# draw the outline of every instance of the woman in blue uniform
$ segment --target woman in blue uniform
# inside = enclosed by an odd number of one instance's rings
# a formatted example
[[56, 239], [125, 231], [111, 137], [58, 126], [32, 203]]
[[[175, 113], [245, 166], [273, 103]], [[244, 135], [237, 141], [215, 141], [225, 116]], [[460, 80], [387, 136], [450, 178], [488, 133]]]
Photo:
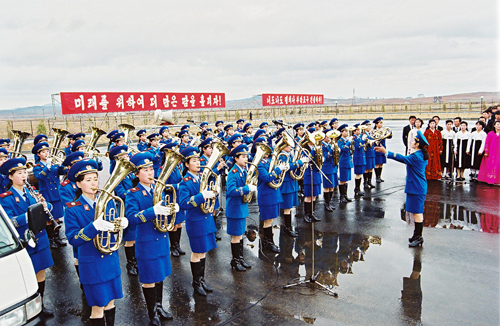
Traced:
[[[364, 189], [371, 189], [376, 187], [372, 183], [372, 176], [373, 170], [375, 166], [375, 152], [374, 148], [367, 143], [366, 147], [365, 156], [366, 166], [365, 164], [364, 183]], [[369, 141], [373, 139], [370, 134], [371, 130], [370, 120], [366, 120], [361, 123], [361, 125], [366, 127], [362, 134], [362, 137], [366, 136]]]
[[116, 130], [111, 130], [106, 136], [109, 140], [107, 151], [109, 152], [115, 145], [114, 141], [113, 143], [113, 137], [120, 131]]
[[[38, 144], [43, 142], [47, 142], [48, 141], [48, 137], [47, 136], [43, 134], [40, 134], [36, 136], [33, 141], [33, 146], [37, 145]], [[35, 164], [38, 164], [40, 160], [38, 153], [32, 153], [34, 154], [34, 158]]]
[[[92, 307], [90, 319], [92, 325], [114, 325], [115, 315], [116, 310], [114, 300], [123, 297], [121, 281], [121, 274], [118, 253], [102, 254], [95, 246], [93, 240], [101, 231], [110, 231], [114, 229], [114, 224], [105, 220], [101, 217], [95, 219], [95, 206], [97, 199], [97, 189], [99, 184], [98, 175], [98, 164], [94, 160], [86, 159], [77, 162], [71, 167], [68, 173], [68, 179], [76, 183], [78, 188], [75, 201], [67, 204], [65, 212], [66, 220], [66, 234], [71, 245], [78, 248], [78, 252], [80, 271], [80, 278], [88, 305]], [[127, 228], [128, 220], [124, 217], [121, 221], [121, 228]], [[107, 206], [106, 211], [116, 206], [111, 200]]]
[[[52, 164], [49, 151], [49, 144], [45, 142], [40, 142], [33, 147], [32, 152], [34, 154], [38, 154], [39, 158], [39, 162], [33, 167], [33, 173], [36, 179], [38, 179], [39, 190], [43, 197], [49, 202], [50, 202], [53, 208], [51, 213], [54, 218], [55, 222], [59, 223], [59, 220], [64, 216], [63, 205], [59, 192], [60, 181], [59, 176], [66, 174], [66, 168], [61, 165]], [[59, 230], [55, 231], [56, 223], [51, 223], [47, 225], [47, 231], [50, 242], [50, 247], [54, 249], [60, 247], [66, 246], [68, 244], [63, 240], [61, 238]]]
[[234, 132], [233, 125], [231, 124], [229, 124], [224, 127], [224, 129], [225, 133], [223, 139], [226, 143], [230, 137], [233, 136]]
[[232, 236], [231, 241], [231, 247], [232, 259], [230, 263], [233, 270], [244, 271], [252, 267], [243, 259], [243, 241], [242, 237], [246, 228], [246, 219], [249, 215], [248, 208], [248, 203], [243, 203], [243, 196], [257, 189], [255, 185], [245, 185], [247, 174], [248, 148], [246, 144], [242, 144], [231, 151], [230, 155], [234, 158], [235, 164], [228, 174], [226, 187], [227, 191], [226, 213], [227, 221], [227, 233]]
[[224, 122], [221, 120], [217, 121], [216, 121], [215, 125], [216, 129], [214, 131], [214, 135], [220, 139], [223, 140], [224, 138]]
[[159, 176], [162, 158], [163, 156], [161, 150], [160, 152], [159, 143], [159, 136], [156, 132], [146, 137], [150, 140], [148, 151], [153, 155], [153, 168], [155, 172], [154, 177], [156, 178]]
[[[0, 174], [0, 193], [3, 193], [7, 191], [7, 188], [6, 188], [10, 181], [8, 177], [2, 174]], [[0, 168], [9, 158], [9, 152], [4, 148], [0, 148]]]
[[65, 156], [69, 156], [72, 152], [71, 148], [75, 140], [73, 138], [74, 135], [72, 134], [68, 134], [66, 137], [68, 142], [67, 146], [64, 147], [64, 150]]
[[215, 233], [216, 231], [214, 220], [211, 213], [206, 214], [202, 212], [199, 206], [208, 199], [212, 199], [216, 196], [214, 192], [210, 190], [200, 191], [200, 163], [198, 149], [194, 147], [186, 147], [180, 154], [185, 157], [184, 165], [185, 167], [183, 180], [179, 186], [180, 208], [186, 210], [186, 228], [192, 253], [190, 261], [192, 273], [193, 281], [192, 285], [196, 294], [206, 296], [208, 292], [212, 292], [212, 290], [207, 284], [204, 277], [205, 267], [206, 253], [216, 247]]
[[243, 134], [243, 142], [248, 145], [252, 144], [253, 142], [252, 131], [252, 127], [251, 123], [246, 123], [243, 128], [244, 133]]
[[423, 226], [423, 219], [424, 205], [427, 192], [427, 182], [425, 174], [426, 167], [428, 163], [429, 155], [427, 148], [429, 144], [422, 132], [418, 131], [414, 141], [411, 145], [415, 152], [407, 156], [387, 151], [383, 146], [375, 147], [376, 151], [385, 155], [389, 158], [397, 161], [406, 164], [407, 175], [405, 191], [406, 195], [406, 211], [412, 214], [415, 222], [415, 229], [412, 237], [408, 239], [410, 243], [409, 246], [414, 247], [421, 246], [424, 241], [422, 236]]
[[[387, 161], [386, 156], [381, 153], [377, 151], [375, 154], [375, 166], [376, 182], [379, 183], [384, 182], [384, 181], [381, 177], [383, 166]], [[384, 128], [383, 127], [383, 119], [382, 117], [378, 117], [373, 121], [375, 130]], [[386, 148], [386, 139], [381, 140], [383, 141], [380, 141], [379, 146]], [[392, 138], [392, 136], [391, 136], [387, 138], [388, 139]]]
[[[333, 192], [334, 187], [338, 185], [337, 168], [334, 161], [334, 148], [332, 145], [332, 140], [330, 137], [326, 136], [322, 142], [322, 146], [324, 161], [322, 167], [322, 171], [324, 174], [322, 181], [323, 181], [324, 207], [326, 210], [331, 212], [336, 209], [330, 204], [332, 198]], [[326, 135], [330, 130], [325, 128], [323, 131]]]
[[238, 119], [236, 122], [237, 126], [236, 131], [238, 133], [244, 133], [243, 127], [244, 127], [245, 120], [243, 119]]
[[180, 139], [181, 142], [179, 146], [179, 151], [182, 152], [185, 148], [189, 147], [189, 142], [190, 138], [189, 131], [185, 129], [183, 130], [181, 130], [178, 135]]
[[351, 145], [353, 141], [351, 138], [348, 138], [348, 130], [346, 129], [348, 126], [347, 124], [343, 124], [337, 129], [341, 132], [341, 136], [338, 141], [338, 145], [340, 150], [339, 171], [340, 171], [339, 176], [340, 203], [345, 203], [350, 202], [353, 200], [347, 197], [347, 192], [348, 186], [347, 182], [351, 180], [351, 169], [353, 168], [353, 164], [351, 150]]
[[153, 221], [159, 215], [167, 216], [171, 214], [170, 208], [162, 205], [162, 201], [153, 206], [154, 177], [155, 173], [153, 166], [153, 155], [149, 152], [140, 152], [131, 157], [130, 161], [135, 165], [137, 169], [135, 173], [136, 179], [134, 182], [135, 187], [130, 189], [126, 195], [126, 215], [129, 220], [131, 225], [137, 225], [136, 240], [136, 256], [140, 281], [147, 306], [149, 318], [152, 325], [160, 325], [160, 318], [168, 319], [172, 319], [172, 315], [165, 310], [162, 305], [163, 293], [163, 282], [165, 278], [171, 274], [171, 266], [170, 262], [168, 233], [163, 233], [156, 229]]
[[[321, 193], [322, 183], [322, 176], [319, 171], [315, 164], [309, 164], [305, 172], [303, 177], [304, 185], [304, 222], [310, 223], [313, 221], [317, 222], [322, 220], [314, 213], [314, 202], [317, 196]], [[315, 158], [316, 152], [315, 148], [312, 143], [306, 144], [309, 148], [311, 156]], [[315, 132], [315, 128], [309, 128], [309, 132], [311, 133]]]
[[[22, 158], [13, 158], [1, 164], [0, 171], [1, 174], [7, 176], [10, 181], [7, 187], [9, 191], [0, 194], [0, 202], [7, 215], [11, 220], [21, 238], [24, 238], [24, 233], [28, 228], [27, 211], [29, 206], [38, 203], [36, 199], [32, 197], [29, 191], [25, 186], [28, 175], [26, 168], [26, 161]], [[31, 259], [36, 275], [40, 294], [43, 299], [45, 286], [45, 270], [54, 265], [49, 246], [49, 242], [46, 231], [42, 230], [36, 234], [37, 243], [34, 248], [27, 246], [27, 251]], [[43, 310], [44, 314], [48, 316], [53, 315], [52, 311], [44, 307]], [[40, 194], [38, 200], [43, 201], [43, 198]], [[45, 201], [43, 205], [48, 205]]]
[[140, 129], [136, 134], [139, 138], [137, 146], [137, 149], [141, 152], [147, 150], [148, 146], [148, 142], [146, 140], [146, 130], [144, 129]]
[[172, 140], [169, 136], [169, 128], [166, 126], [162, 126], [159, 131], [160, 140], [159, 141], [160, 144], [166, 144], [172, 141]]
[[354, 190], [355, 194], [355, 198], [359, 198], [364, 196], [364, 192], [362, 192], [360, 188], [363, 175], [365, 172], [366, 161], [365, 154], [365, 142], [363, 141], [360, 128], [359, 129], [360, 124], [355, 124], [354, 127], [357, 128], [353, 131], [354, 151], [353, 156], [353, 160], [355, 179], [355, 188]]

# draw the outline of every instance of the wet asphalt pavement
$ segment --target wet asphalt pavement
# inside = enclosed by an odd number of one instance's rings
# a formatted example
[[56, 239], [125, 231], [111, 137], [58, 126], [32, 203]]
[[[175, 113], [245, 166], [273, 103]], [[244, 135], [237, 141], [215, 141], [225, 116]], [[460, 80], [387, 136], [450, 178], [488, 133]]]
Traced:
[[[207, 254], [206, 280], [215, 290], [206, 297], [193, 297], [192, 280], [189, 262], [189, 241], [184, 230], [180, 245], [188, 254], [179, 258], [171, 258], [173, 274], [164, 281], [164, 305], [174, 316], [174, 321], [165, 321], [162, 325], [217, 325], [228, 321], [227, 325], [305, 325], [415, 325], [499, 325], [499, 234], [500, 188], [476, 183], [459, 185], [433, 181], [429, 182], [425, 213], [424, 243], [422, 248], [408, 248], [408, 239], [414, 230], [404, 222], [404, 200], [405, 166], [389, 159], [382, 176], [385, 181], [372, 190], [367, 191], [364, 198], [339, 206], [338, 201], [334, 213], [323, 210], [323, 198], [319, 198], [315, 210], [323, 220], [313, 225], [304, 223], [302, 202], [292, 215], [300, 236], [294, 239], [280, 232], [281, 219], [275, 220], [274, 237], [282, 252], [276, 255], [266, 250], [260, 252], [258, 239], [252, 242], [245, 238], [245, 258], [254, 268], [245, 272], [232, 272], [230, 266], [230, 237], [224, 232], [226, 219], [222, 219], [222, 241], [217, 242], [218, 247]], [[47, 273], [46, 297], [48, 306], [54, 309], [55, 317], [46, 321], [46, 325], [86, 325], [90, 311], [85, 307], [73, 263], [71, 246], [52, 250], [55, 264]], [[124, 298], [117, 301], [116, 325], [149, 325], [149, 320], [138, 278], [126, 274], [124, 251], [120, 249]], [[337, 297], [304, 285], [286, 289], [281, 286], [302, 279], [309, 280], [313, 266], [313, 249], [314, 253], [314, 268], [318, 281], [338, 293]], [[401, 132], [405, 122], [386, 121], [385, 125], [392, 128], [394, 137], [387, 142], [390, 150], [403, 152]], [[258, 206], [255, 201], [250, 204], [250, 215], [246, 223], [251, 229], [259, 226]], [[354, 180], [349, 185], [349, 197], [353, 198]]]

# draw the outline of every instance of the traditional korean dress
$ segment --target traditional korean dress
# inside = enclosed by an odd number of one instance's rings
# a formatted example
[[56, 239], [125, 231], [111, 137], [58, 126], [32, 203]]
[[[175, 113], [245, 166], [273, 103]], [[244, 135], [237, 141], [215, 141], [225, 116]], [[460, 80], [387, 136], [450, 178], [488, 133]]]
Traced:
[[429, 155], [429, 161], [426, 170], [425, 174], [427, 179], [436, 180], [441, 179], [441, 169], [440, 154], [439, 152], [443, 150], [442, 138], [440, 130], [434, 130], [434, 133], [431, 129], [427, 129], [424, 134], [424, 135], [429, 143], [428, 149]]

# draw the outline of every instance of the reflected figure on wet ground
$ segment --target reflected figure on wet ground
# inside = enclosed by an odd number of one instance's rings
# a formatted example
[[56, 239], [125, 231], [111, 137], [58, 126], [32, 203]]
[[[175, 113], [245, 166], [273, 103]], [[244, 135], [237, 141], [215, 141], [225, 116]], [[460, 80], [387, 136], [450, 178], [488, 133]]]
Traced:
[[414, 251], [414, 259], [412, 272], [409, 277], [403, 277], [403, 287], [401, 299], [401, 303], [403, 311], [403, 315], [417, 322], [421, 320], [422, 300], [421, 279], [420, 275], [422, 266], [420, 254], [420, 251]]

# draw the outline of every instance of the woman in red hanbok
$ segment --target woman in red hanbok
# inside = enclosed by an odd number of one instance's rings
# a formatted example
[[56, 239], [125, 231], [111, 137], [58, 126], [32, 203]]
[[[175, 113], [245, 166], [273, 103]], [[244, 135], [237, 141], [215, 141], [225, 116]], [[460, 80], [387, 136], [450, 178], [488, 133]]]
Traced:
[[425, 172], [427, 180], [437, 180], [441, 179], [441, 167], [440, 156], [442, 152], [443, 148], [442, 140], [442, 136], [440, 131], [435, 129], [436, 125], [435, 121], [431, 119], [428, 124], [428, 128], [424, 134], [429, 143], [428, 149], [429, 155], [429, 159], [427, 167]]
[[483, 182], [490, 184], [500, 184], [500, 120], [497, 120], [494, 125], [494, 130], [490, 131], [486, 138], [484, 152], [477, 180]]

